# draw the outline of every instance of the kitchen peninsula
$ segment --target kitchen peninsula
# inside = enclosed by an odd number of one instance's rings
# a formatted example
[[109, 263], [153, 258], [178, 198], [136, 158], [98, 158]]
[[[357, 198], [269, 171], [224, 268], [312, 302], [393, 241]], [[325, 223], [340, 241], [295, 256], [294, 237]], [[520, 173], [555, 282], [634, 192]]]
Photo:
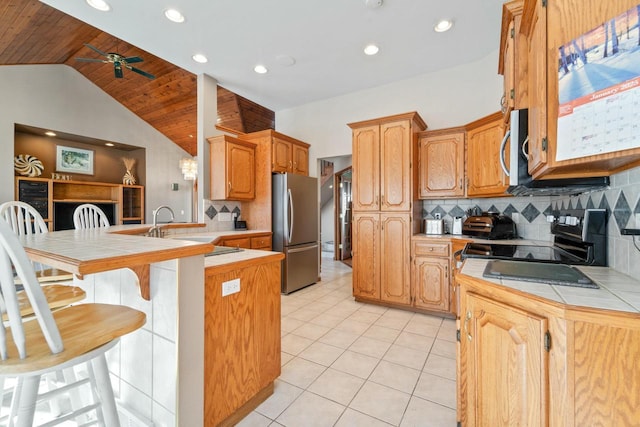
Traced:
[[[280, 264], [283, 254], [268, 251], [248, 250], [223, 255], [204, 257], [213, 250], [212, 242], [163, 239], [116, 233], [128, 229], [140, 229], [140, 225], [88, 230], [68, 230], [21, 238], [26, 250], [32, 260], [72, 272], [75, 285], [83, 288], [87, 294], [86, 301], [127, 305], [145, 312], [148, 321], [143, 328], [122, 338], [118, 346], [107, 355], [115, 393], [123, 405], [159, 425], [215, 425], [246, 413], [272, 393], [274, 380], [280, 373]], [[238, 287], [222, 295], [230, 282]]]

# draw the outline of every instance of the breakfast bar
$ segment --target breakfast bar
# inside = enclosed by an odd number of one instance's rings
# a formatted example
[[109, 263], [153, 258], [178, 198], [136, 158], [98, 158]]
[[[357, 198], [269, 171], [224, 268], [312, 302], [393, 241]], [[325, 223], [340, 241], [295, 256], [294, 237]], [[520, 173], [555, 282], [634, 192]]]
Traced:
[[[259, 403], [271, 393], [275, 377], [279, 374], [280, 262], [282, 254], [267, 251], [249, 250], [217, 256], [204, 256], [213, 253], [214, 245], [207, 241], [182, 240], [178, 238], [163, 239], [116, 233], [121, 227], [110, 229], [69, 230], [20, 238], [31, 260], [74, 273], [74, 286], [80, 286], [87, 294], [86, 301], [130, 306], [144, 312], [148, 322], [140, 329], [123, 337], [118, 345], [107, 354], [112, 383], [122, 417], [132, 416], [164, 426], [209, 425], [206, 414], [217, 412], [223, 419], [232, 416], [240, 407]], [[261, 338], [261, 345], [270, 339], [272, 360], [261, 362], [263, 366], [269, 366], [268, 377], [262, 376], [250, 394], [236, 395], [232, 405], [220, 410], [205, 395], [205, 383], [215, 387], [216, 380], [211, 371], [223, 376], [229, 363], [218, 366], [221, 355], [212, 353], [230, 342], [220, 340], [232, 338], [240, 342], [246, 329], [226, 327], [225, 323], [235, 320], [223, 315], [227, 307], [233, 308], [242, 297], [244, 305], [248, 298], [262, 314], [263, 301], [277, 331], [276, 335], [263, 328], [263, 337], [250, 336], [250, 340]], [[228, 297], [220, 289], [222, 283], [237, 280], [237, 291]], [[250, 359], [240, 368], [258, 372]], [[230, 356], [242, 358], [243, 349]], [[215, 331], [225, 331], [226, 335], [215, 336]], [[234, 391], [242, 389], [241, 383]]]

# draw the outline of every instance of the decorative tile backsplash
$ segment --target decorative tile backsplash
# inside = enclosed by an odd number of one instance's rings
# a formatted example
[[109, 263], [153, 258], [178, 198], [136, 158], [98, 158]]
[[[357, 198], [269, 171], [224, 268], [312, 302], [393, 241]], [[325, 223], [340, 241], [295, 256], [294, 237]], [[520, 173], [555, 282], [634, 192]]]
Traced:
[[204, 198], [204, 214], [202, 217], [206, 226], [206, 231], [226, 231], [234, 229], [234, 221], [219, 221], [218, 217], [219, 213], [232, 213], [239, 217], [241, 213], [240, 202], [224, 201], [212, 201]]
[[[469, 199], [424, 200], [422, 213], [424, 218], [433, 218], [439, 213], [447, 225], [447, 230], [451, 229], [452, 220], [456, 216], [466, 216], [468, 210], [477, 207], [486, 212], [498, 212], [512, 217], [517, 226], [519, 236], [528, 239], [551, 241], [550, 225], [546, 221], [547, 214], [556, 216], [568, 209], [583, 209], [602, 208], [608, 211], [608, 260], [609, 266], [622, 273], [635, 277], [640, 277], [640, 252], [634, 245], [633, 236], [620, 235], [623, 228], [640, 228], [640, 167], [611, 176], [611, 185], [607, 189], [574, 196], [504, 197], [506, 198]], [[636, 243], [640, 248], [640, 237], [635, 237]]]

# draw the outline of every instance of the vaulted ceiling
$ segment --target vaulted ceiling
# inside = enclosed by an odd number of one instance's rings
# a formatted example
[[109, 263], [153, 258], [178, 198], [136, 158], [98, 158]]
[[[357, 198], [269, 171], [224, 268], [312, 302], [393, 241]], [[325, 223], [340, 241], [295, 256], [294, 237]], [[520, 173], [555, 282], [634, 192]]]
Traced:
[[[197, 133], [197, 81], [195, 75], [168, 62], [57, 10], [37, 0], [8, 0], [0, 3], [0, 65], [35, 64], [65, 64], [75, 69], [112, 97], [192, 155], [196, 155]], [[272, 112], [223, 88], [219, 88], [219, 125], [245, 133], [274, 126]], [[113, 64], [76, 61], [77, 57], [102, 59], [99, 54], [84, 45], [89, 44], [105, 52], [116, 52], [124, 57], [140, 56], [144, 61], [133, 65], [137, 68], [154, 75], [156, 79], [150, 79], [126, 69], [122, 78], [115, 78]]]

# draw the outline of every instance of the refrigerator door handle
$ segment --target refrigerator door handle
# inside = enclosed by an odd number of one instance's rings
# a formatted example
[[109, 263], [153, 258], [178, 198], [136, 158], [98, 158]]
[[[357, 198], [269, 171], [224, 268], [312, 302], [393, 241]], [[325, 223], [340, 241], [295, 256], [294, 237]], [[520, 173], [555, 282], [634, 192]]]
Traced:
[[288, 222], [288, 241], [291, 242], [294, 222], [294, 211], [291, 188], [290, 190], [289, 188], [287, 192], [288, 194], [288, 203], [289, 201], [288, 212], [290, 213], [289, 218], [290, 218]]
[[308, 250], [318, 248], [318, 244], [313, 244], [315, 245], [306, 246], [302, 248], [289, 249], [288, 248], [287, 253], [296, 253], [308, 251]]

